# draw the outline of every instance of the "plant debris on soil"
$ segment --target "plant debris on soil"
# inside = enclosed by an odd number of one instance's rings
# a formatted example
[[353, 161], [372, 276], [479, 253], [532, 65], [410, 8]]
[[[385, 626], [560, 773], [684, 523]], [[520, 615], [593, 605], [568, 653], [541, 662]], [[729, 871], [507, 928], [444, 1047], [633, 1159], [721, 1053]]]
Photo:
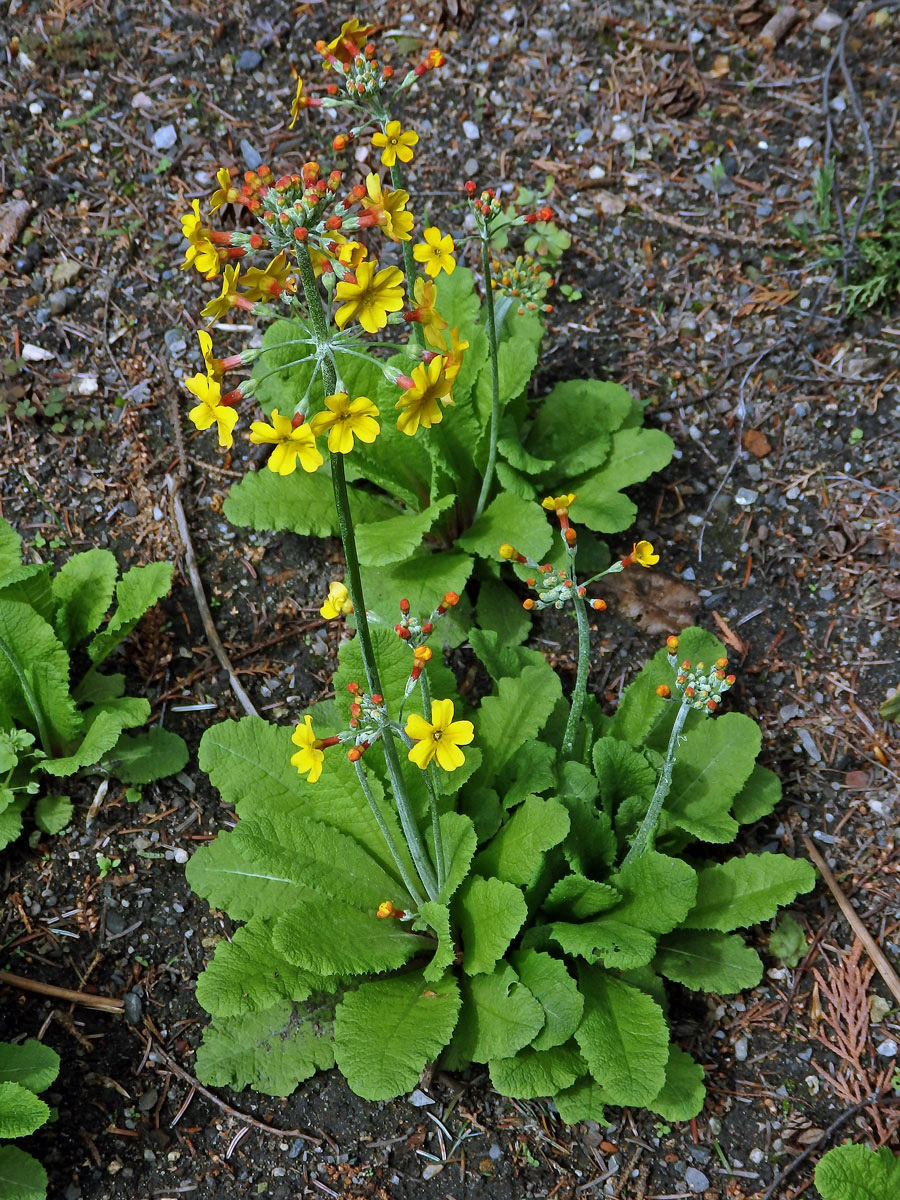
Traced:
[[[573, 375], [616, 379], [647, 403], [647, 419], [676, 439], [676, 461], [638, 492], [639, 534], [663, 549], [659, 571], [620, 582], [596, 624], [593, 689], [609, 707], [661, 637], [696, 618], [725, 641], [740, 669], [732, 703], [762, 722], [766, 760], [783, 778], [785, 801], [772, 817], [742, 834], [744, 847], [803, 855], [809, 837], [887, 960], [900, 958], [898, 738], [877, 709], [900, 680], [900, 379], [898, 295], [851, 319], [844, 290], [866, 270], [859, 241], [879, 237], [897, 193], [900, 5], [810, 0], [772, 31], [775, 0], [507, 0], [391, 0], [370, 9], [396, 59], [439, 43], [448, 65], [412, 98], [407, 115], [421, 136], [410, 189], [427, 221], [455, 228], [463, 182], [553, 188], [549, 200], [574, 242], [555, 274], [583, 299], [554, 296], [536, 394]], [[0, 968], [27, 981], [80, 992], [81, 1004], [0, 978], [2, 1036], [39, 1036], [63, 1055], [62, 1073], [48, 1096], [59, 1118], [26, 1143], [49, 1170], [52, 1197], [487, 1197], [780, 1198], [805, 1193], [820, 1154], [844, 1138], [897, 1145], [899, 1008], [824, 885], [792, 908], [806, 939], [795, 967], [778, 961], [758, 933], [768, 969], [762, 986], [737, 998], [673, 994], [677, 1039], [707, 1068], [708, 1104], [695, 1122], [670, 1127], [644, 1113], [609, 1110], [610, 1125], [563, 1126], [548, 1105], [497, 1098], [485, 1074], [427, 1077], [408, 1101], [363, 1103], [334, 1072], [311, 1079], [285, 1101], [199, 1089], [192, 1058], [206, 1018], [192, 996], [196, 976], [229, 923], [189, 893], [183, 862], [235, 818], [195, 766], [129, 800], [115, 784], [88, 825], [97, 779], [72, 783], [77, 818], [62, 836], [24, 838], [3, 855]], [[337, 636], [317, 614], [340, 544], [231, 528], [220, 513], [224, 496], [253, 460], [246, 443], [223, 455], [209, 435], [188, 434], [178, 381], [199, 363], [195, 332], [204, 284], [181, 270], [180, 214], [209, 190], [217, 166], [334, 161], [328, 115], [314, 110], [288, 130], [293, 68], [317, 90], [316, 37], [331, 36], [348, 13], [327, 3], [11, 0], [0, 19], [2, 334], [0, 499], [3, 513], [41, 559], [104, 544], [126, 563], [184, 559], [165, 476], [177, 477], [213, 619], [243, 687], [267, 719], [288, 724], [299, 707], [328, 694]], [[167, 601], [143, 621], [119, 656], [132, 694], [148, 694], [155, 717], [196, 745], [209, 724], [243, 714], [207, 638], [185, 573]], [[571, 668], [569, 632], [537, 622], [534, 643]], [[219, 332], [237, 350], [253, 330], [224, 323]], [[364, 168], [352, 157], [338, 164], [353, 178]]]

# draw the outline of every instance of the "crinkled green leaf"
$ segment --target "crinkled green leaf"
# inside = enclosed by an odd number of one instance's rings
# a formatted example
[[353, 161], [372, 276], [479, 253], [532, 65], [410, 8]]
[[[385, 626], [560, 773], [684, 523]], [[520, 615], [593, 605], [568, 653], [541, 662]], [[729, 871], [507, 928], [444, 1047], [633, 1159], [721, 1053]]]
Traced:
[[174, 568], [171, 563], [155, 562], [150, 564], [131, 568], [122, 577], [115, 588], [116, 608], [105, 628], [93, 638], [88, 647], [88, 653], [93, 663], [99, 664], [130, 634], [142, 616], [169, 592]]
[[451, 273], [441, 272], [436, 280], [436, 308], [447, 324], [449, 328], [459, 328], [461, 336], [466, 337], [470, 328], [478, 322], [481, 308], [481, 304], [473, 272], [469, 268], [460, 265]]
[[31, 1091], [20, 1083], [9, 1081], [0, 1081], [0, 1138], [17, 1138], [29, 1135], [46, 1123], [50, 1115], [50, 1108]]
[[664, 1087], [647, 1107], [667, 1121], [686, 1121], [697, 1116], [702, 1109], [706, 1093], [703, 1067], [676, 1045], [670, 1045]]
[[70, 824], [74, 811], [74, 807], [69, 797], [61, 795], [47, 795], [39, 797], [35, 805], [34, 814], [35, 824], [41, 831], [52, 836], [61, 832]]
[[672, 776], [672, 785], [663, 809], [670, 823], [705, 841], [719, 843], [732, 841], [739, 827], [730, 814], [731, 802], [752, 772], [761, 744], [760, 726], [745, 714], [730, 712], [715, 718], [709, 718], [689, 732], [679, 748]]
[[71, 736], [77, 715], [69, 695], [69, 658], [50, 625], [28, 606], [17, 601], [0, 599], [0, 695], [3, 705], [17, 725], [28, 728], [37, 734], [38, 726], [31, 709], [31, 702], [39, 704], [50, 733], [65, 738]]
[[553, 532], [545, 511], [536, 500], [531, 502], [504, 491], [492, 501], [481, 516], [463, 536], [457, 539], [456, 546], [498, 563], [500, 544], [511, 543], [521, 553], [539, 561], [545, 557], [552, 544]]
[[610, 876], [609, 881], [624, 897], [615, 911], [616, 918], [656, 934], [666, 933], [680, 925], [694, 903], [697, 893], [697, 874], [685, 861], [650, 851]]
[[503, 770], [498, 784], [504, 792], [503, 803], [505, 809], [510, 810], [522, 802], [528, 795], [541, 793], [555, 786], [557, 753], [554, 747], [543, 742], [531, 741], [521, 748]]
[[193, 891], [208, 901], [211, 907], [221, 909], [235, 920], [248, 920], [258, 915], [266, 917], [278, 912], [282, 912], [296, 902], [297, 892], [294, 880], [279, 872], [260, 870], [242, 853], [233, 831], [219, 833], [215, 840], [195, 851], [186, 867], [186, 878]]
[[150, 714], [149, 702], [141, 698], [127, 697], [96, 706], [89, 713], [90, 722], [84, 737], [73, 752], [67, 756], [44, 760], [41, 765], [43, 770], [57, 778], [71, 775], [81, 768], [94, 765], [119, 742], [123, 729], [144, 722]]
[[325, 537], [338, 534], [338, 530], [331, 479], [324, 472], [308, 473], [299, 469], [284, 478], [264, 467], [256, 472], [248, 472], [243, 479], [232, 485], [223, 506], [224, 514], [233, 525], [264, 531], [289, 530], [298, 534]]
[[461, 930], [463, 950], [462, 969], [469, 975], [489, 973], [506, 950], [526, 919], [527, 905], [519, 888], [499, 878], [470, 877], [462, 885], [456, 895], [453, 906], [454, 917]]
[[511, 1057], [533, 1040], [545, 1024], [544, 1009], [507, 963], [501, 961], [491, 975], [463, 976], [461, 981], [462, 1005], [459, 1021], [448, 1056], [449, 1063], [458, 1066], [471, 1062], [484, 1063], [494, 1059]]
[[22, 813], [28, 802], [28, 795], [21, 795], [16, 797], [4, 807], [0, 808], [0, 850], [4, 849], [16, 839], [21, 833], [23, 828]]
[[18, 571], [22, 564], [22, 542], [20, 536], [10, 524], [4, 519], [0, 517], [0, 587]]
[[544, 852], [559, 844], [569, 831], [569, 817], [564, 806], [557, 800], [530, 796], [514, 812], [475, 859], [475, 869], [485, 875], [490, 875], [517, 885], [526, 885], [533, 879], [542, 865]]
[[446, 496], [417, 513], [411, 512], [397, 515], [382, 521], [361, 524], [356, 528], [357, 548], [361, 564], [370, 567], [379, 567], [397, 563], [409, 557], [421, 544], [423, 538], [439, 518], [454, 502], [456, 496]]
[[765, 853], [729, 859], [726, 863], [707, 866], [699, 872], [696, 903], [683, 921], [683, 927], [689, 929], [713, 929], [725, 932], [752, 925], [774, 916], [778, 908], [792, 902], [798, 894], [808, 892], [815, 886], [816, 874], [810, 862], [774, 853]]
[[336, 1009], [334, 1025], [335, 1058], [351, 1089], [366, 1100], [381, 1100], [395, 1097], [413, 1089], [422, 1071], [450, 1041], [460, 1009], [459, 989], [453, 977], [448, 975], [432, 985], [418, 971], [397, 977], [363, 983], [357, 990], [346, 995]]
[[[424, 550], [401, 563], [379, 568], [364, 567], [361, 572], [364, 593], [368, 608], [392, 624], [397, 617], [399, 598], [408, 598], [413, 613], [426, 619], [441, 601], [446, 592], [451, 591], [462, 596], [474, 565], [471, 555], [455, 550], [434, 554]], [[455, 624], [455, 608], [436, 624], [433, 644], [438, 646], [442, 642], [455, 645], [464, 640], [464, 633]]]
[[533, 666], [546, 670], [550, 667], [544, 656], [538, 652], [522, 646], [504, 645], [495, 630], [471, 629], [468, 639], [473, 650], [492, 678], [498, 680], [504, 677], [519, 678], [526, 667]]
[[521, 981], [541, 1004], [545, 1015], [545, 1025], [533, 1040], [532, 1047], [541, 1052], [563, 1044], [575, 1033], [583, 1014], [583, 998], [576, 983], [563, 962], [549, 954], [532, 949], [513, 951], [509, 960]]
[[671, 459], [674, 446], [671, 438], [660, 429], [624, 428], [612, 434], [612, 445], [603, 467], [589, 475], [585, 481], [578, 480], [573, 489], [578, 493], [578, 512], [599, 501], [605, 496], [645, 480], [668, 464]]
[[762, 963], [756, 951], [746, 945], [740, 936], [713, 931], [677, 930], [661, 939], [653, 966], [660, 974], [693, 990], [727, 994], [732, 994], [758, 985], [762, 977]]
[[900, 1160], [887, 1145], [875, 1151], [866, 1146], [845, 1144], [831, 1149], [820, 1161], [815, 1170], [815, 1185], [824, 1200], [896, 1200], [900, 1193]]
[[71, 649], [98, 629], [107, 610], [112, 602], [119, 567], [114, 556], [109, 550], [97, 548], [71, 556], [52, 579], [52, 595], [57, 607], [54, 619], [54, 626], [63, 644]]
[[55, 603], [51, 586], [51, 564], [47, 563], [22, 565], [16, 572], [0, 585], [0, 599], [16, 601], [27, 605], [48, 623], [54, 624]]
[[305, 1001], [314, 992], [328, 990], [327, 981], [299, 969], [278, 952], [272, 941], [272, 921], [257, 917], [236, 930], [231, 941], [220, 940], [213, 956], [197, 979], [196, 999], [214, 1017], [232, 1017], [267, 1010], [282, 1001]]
[[562, 1122], [571, 1125], [586, 1121], [593, 1121], [603, 1124], [607, 1123], [603, 1105], [608, 1102], [602, 1089], [591, 1076], [586, 1075], [569, 1088], [559, 1093], [553, 1098]]
[[623, 970], [644, 966], [652, 960], [656, 949], [657, 937], [647, 931], [619, 920], [614, 913], [579, 923], [556, 921], [546, 927], [551, 939], [568, 954], [585, 959], [589, 963], [601, 962], [608, 967]]
[[460, 813], [449, 812], [441, 814], [439, 819], [442, 837], [446, 870], [444, 885], [438, 898], [443, 903], [447, 903], [467, 876], [477, 845], [477, 838], [474, 826], [470, 818]]
[[496, 694], [484, 698], [473, 716], [475, 727], [475, 743], [482, 751], [483, 763], [479, 778], [489, 782], [525, 743], [539, 734], [561, 694], [561, 685], [558, 675], [548, 666], [526, 665], [517, 679], [506, 677], [497, 680]]
[[[498, 349], [499, 397], [501, 407], [521, 394], [528, 385], [537, 363], [538, 347], [532, 339], [515, 335], [501, 342]], [[480, 418], [486, 422], [491, 412], [492, 387], [490, 364], [485, 364], [478, 378], [475, 388], [475, 400]]]
[[548, 915], [574, 921], [581, 921], [615, 907], [622, 900], [622, 895], [615, 887], [588, 878], [580, 874], [569, 874], [558, 881], [553, 887], [541, 907]]
[[732, 814], [740, 825], [754, 823], [772, 812], [781, 800], [782, 788], [779, 777], [769, 769], [757, 764], [734, 799], [732, 805]]
[[478, 597], [476, 613], [478, 622], [481, 628], [496, 631], [501, 644], [518, 645], [526, 638], [531, 626], [531, 619], [522, 605], [521, 599], [510, 587], [498, 580], [489, 579], [482, 582]]
[[45, 1200], [48, 1183], [48, 1177], [46, 1171], [36, 1158], [14, 1145], [0, 1146], [0, 1200]]
[[[504, 425], [508, 432], [506, 436], [501, 436], [498, 441], [498, 451], [514, 469], [533, 476], [538, 476], [553, 466], [552, 458], [537, 457], [528, 451], [519, 439], [518, 427], [508, 416]], [[533, 498], [537, 489], [533, 480], [528, 481], [529, 496]]]
[[423, 976], [426, 982], [434, 982], [442, 978], [444, 974], [455, 962], [456, 954], [450, 923], [450, 911], [447, 904], [429, 900], [419, 907], [419, 918], [412, 927], [417, 930], [428, 928], [434, 933], [437, 939], [437, 945], [432, 958], [423, 971]]
[[422, 935], [409, 932], [408, 926], [393, 918], [379, 919], [375, 907], [364, 908], [325, 896], [317, 892], [309, 892], [299, 905], [276, 919], [272, 943], [290, 961], [315, 975], [354, 975], [375, 973], [401, 967], [414, 955], [433, 951], [434, 943]]
[[309, 344], [311, 333], [305, 322], [296, 317], [292, 319], [279, 319], [270, 324], [263, 335], [261, 352], [253, 367], [256, 395], [267, 413], [275, 406], [285, 415], [291, 415], [303, 396], [316, 367], [315, 360], [303, 363], [298, 362], [314, 353], [314, 347]]
[[[543, 475], [546, 487], [557, 484], [564, 491], [568, 482], [585, 473], [597, 469], [607, 460], [612, 446], [611, 433], [618, 428], [630, 408], [630, 396], [620, 385], [598, 380], [576, 379], [558, 383], [541, 403], [526, 442], [528, 450], [534, 455], [553, 460], [553, 466]], [[578, 487], [579, 502], [582, 493]]]
[[554, 1096], [560, 1091], [570, 1087], [584, 1071], [585, 1064], [576, 1046], [562, 1046], [539, 1051], [528, 1045], [513, 1057], [491, 1060], [489, 1066], [491, 1081], [496, 1091], [505, 1096], [522, 1099], [529, 1099]]
[[293, 1092], [298, 1083], [334, 1065], [334, 1051], [328, 1023], [321, 1026], [301, 1013], [290, 1001], [284, 1000], [261, 1012], [248, 1012], [239, 1016], [214, 1018], [206, 1028], [196, 1053], [195, 1068], [198, 1079], [210, 1087], [249, 1088], [270, 1096], [286, 1096]]
[[125, 689], [125, 676], [121, 673], [115, 673], [108, 675], [100, 673], [96, 668], [92, 667], [83, 677], [74, 690], [73, 695], [76, 702], [80, 705], [101, 704], [110, 700], [123, 698]]
[[585, 998], [584, 1016], [575, 1036], [593, 1076], [603, 1089], [605, 1099], [610, 1103], [623, 1106], [645, 1106], [655, 1098], [665, 1083], [665, 1069], [669, 1054], [669, 1030], [662, 1010], [649, 996], [597, 967], [582, 967], [579, 972], [581, 990]]
[[16, 1044], [0, 1042], [0, 1082], [11, 1082], [16, 1083], [36, 1094], [43, 1092], [54, 1082], [58, 1075], [60, 1064], [59, 1055], [50, 1047], [35, 1039], [30, 1039]]
[[631, 796], [637, 795], [651, 797], [655, 788], [657, 774], [642, 753], [621, 739], [613, 737], [602, 737], [595, 742], [592, 753], [594, 768], [599, 783], [601, 800], [605, 811], [612, 816], [622, 801]]
[[177, 774], [186, 766], [189, 757], [188, 746], [178, 734], [155, 727], [136, 734], [122, 734], [111, 751], [104, 757], [104, 765], [111, 774], [126, 784], [139, 785]]

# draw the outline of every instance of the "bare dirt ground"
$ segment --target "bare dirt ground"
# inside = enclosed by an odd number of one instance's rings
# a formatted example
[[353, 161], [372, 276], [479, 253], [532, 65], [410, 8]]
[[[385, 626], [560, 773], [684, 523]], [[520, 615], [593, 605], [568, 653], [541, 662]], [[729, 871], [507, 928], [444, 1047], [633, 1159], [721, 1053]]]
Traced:
[[[613, 378], [629, 386], [678, 445], [676, 461], [638, 493], [641, 532], [664, 549], [660, 571], [617, 593], [598, 629], [594, 689], [611, 705], [632, 671], [667, 633], [695, 617], [727, 641], [741, 670], [733, 702], [762, 722], [767, 759], [785, 781], [785, 804], [741, 843], [803, 855], [810, 836], [889, 959], [900, 956], [898, 739], [877, 708], [900, 679], [899, 311], [895, 300], [851, 318], [840, 285], [858, 279], [861, 242], [884, 237], [891, 202], [898, 200], [899, 7], [807, 4], [772, 51], [759, 42], [772, 3], [555, 2], [393, 1], [366, 13], [416, 47], [440, 43], [449, 63], [409, 112], [422, 138], [412, 180], [431, 219], [453, 229], [461, 182], [555, 184], [550, 200], [574, 239], [557, 277], [584, 295], [572, 304], [557, 294], [536, 391], [575, 374]], [[806, 1193], [816, 1159], [835, 1140], [896, 1138], [897, 1009], [823, 885], [795, 907], [810, 949], [794, 970], [768, 955], [764, 985], [739, 999], [675, 997], [678, 1039], [708, 1068], [709, 1103], [696, 1122], [670, 1128], [639, 1113], [609, 1111], [610, 1126], [565, 1127], [545, 1105], [498, 1100], [485, 1077], [432, 1079], [430, 1107], [360, 1102], [334, 1073], [309, 1081], [284, 1103], [244, 1094], [208, 1101], [187, 1080], [204, 1019], [192, 985], [225, 921], [189, 893], [181, 863], [233, 818], [194, 766], [130, 804], [114, 786], [90, 827], [84, 821], [97, 781], [73, 784], [79, 814], [66, 834], [18, 844], [4, 854], [0, 968], [95, 996], [127, 998], [127, 1017], [0, 986], [3, 1036], [40, 1035], [62, 1053], [57, 1124], [30, 1140], [50, 1172], [52, 1197], [518, 1197], [763, 1198], [781, 1170], [812, 1149], [772, 1196]], [[316, 87], [314, 39], [331, 36], [348, 13], [329, 4], [10, 0], [0, 20], [2, 330], [0, 498], [3, 512], [42, 558], [109, 544], [124, 562], [182, 555], [164, 478], [178, 467], [172, 421], [184, 421], [185, 398], [170, 382], [197, 368], [195, 332], [203, 285], [181, 271], [179, 216], [222, 164], [244, 165], [253, 148], [276, 168], [330, 155], [331, 125], [314, 115], [287, 130], [292, 64]], [[328, 690], [334, 644], [317, 611], [338, 545], [231, 529], [219, 512], [230, 482], [245, 470], [247, 445], [221, 458], [209, 437], [190, 435], [183, 497], [217, 626], [253, 703], [276, 722]], [[204, 728], [238, 711], [182, 576], [163, 610], [145, 619], [123, 653], [131, 683], [195, 749]], [[434, 1117], [474, 1138], [427, 1182], [417, 1149], [442, 1154]], [[829, 206], [816, 173], [835, 158], [839, 166]], [[536, 631], [567, 664], [556, 625]], [[267, 1135], [241, 1114], [288, 1132]], [[101, 878], [98, 854], [116, 864]]]

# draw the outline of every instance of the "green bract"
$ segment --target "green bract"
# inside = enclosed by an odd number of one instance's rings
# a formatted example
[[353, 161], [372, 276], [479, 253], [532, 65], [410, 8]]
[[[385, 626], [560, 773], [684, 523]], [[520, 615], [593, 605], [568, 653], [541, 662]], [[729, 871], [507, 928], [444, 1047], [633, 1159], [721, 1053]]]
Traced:
[[[531, 401], [526, 393], [539, 356], [544, 327], [536, 315], [497, 306], [500, 417], [496, 481], [483, 515], [474, 518], [489, 454], [491, 415], [491, 367], [483, 313], [471, 271], [461, 266], [437, 279], [437, 309], [469, 346], [442, 421], [410, 438], [396, 428], [394, 406], [401, 390], [383, 374], [380, 362], [334, 351], [339, 374], [351, 396], [367, 396], [381, 413], [381, 432], [372, 445], [357, 444], [345, 461], [366, 599], [372, 610], [391, 620], [401, 594], [421, 613], [432, 609], [448, 589], [462, 593], [471, 577], [478, 623], [515, 643], [525, 638], [530, 622], [514, 592], [501, 580], [496, 549], [505, 541], [537, 560], [547, 557], [553, 530], [534, 500], [562, 492], [577, 492], [577, 523], [593, 533], [582, 533], [584, 557], [599, 534], [618, 533], [632, 526], [638, 510], [623, 491], [666, 466], [672, 455], [672, 441], [663, 431], [643, 429], [643, 408], [617, 383], [587, 379], [560, 382], [542, 401]], [[299, 470], [284, 478], [265, 469], [251, 474], [232, 487], [223, 511], [237, 525], [323, 536], [339, 533], [327, 464], [313, 475]], [[313, 408], [320, 408], [325, 394], [314, 359], [295, 365], [298, 338], [310, 338], [309, 325], [299, 319], [275, 320], [266, 331], [254, 371], [257, 398], [265, 410], [289, 411], [307, 395]], [[465, 630], [459, 617], [441, 631], [448, 641], [461, 642]], [[409, 358], [399, 354], [387, 360], [387, 366], [409, 371]], [[608, 558], [605, 546], [596, 545], [595, 556]]]
[[[0, 1140], [27, 1137], [51, 1119], [51, 1110], [38, 1094], [50, 1086], [59, 1074], [60, 1056], [37, 1040], [29, 1040], [20, 1044], [0, 1043]], [[48, 1181], [46, 1172], [36, 1158], [15, 1146], [0, 1144], [0, 1200], [42, 1200], [46, 1195]]]
[[[762, 962], [738, 931], [765, 919], [815, 884], [810, 864], [769, 852], [707, 862], [707, 847], [734, 839], [741, 811], [769, 812], [780, 794], [776, 778], [755, 763], [761, 739], [755, 721], [736, 713], [711, 718], [691, 709], [654, 848], [625, 864], [629, 843], [652, 797], [676, 708], [655, 693], [671, 674], [664, 650], [637, 676], [611, 719], [588, 703], [574, 760], [558, 754], [567, 710], [557, 675], [538, 652], [502, 646], [494, 632], [473, 631], [470, 642], [492, 679], [492, 690], [475, 709], [465, 709], [444, 666], [429, 663], [430, 686], [475, 725], [475, 737], [460, 771], [443, 776], [438, 805], [446, 872], [441, 894], [417, 907], [389, 856], [376, 817], [360, 791], [354, 769], [340, 749], [327, 751], [322, 779], [309, 785], [290, 767], [291, 731], [252, 717], [211, 728], [201, 743], [200, 764], [240, 818], [237, 827], [196, 852], [187, 869], [193, 889], [243, 924], [231, 942], [223, 941], [198, 982], [197, 997], [212, 1017], [197, 1056], [199, 1078], [283, 1096], [315, 1071], [336, 1062], [355, 1091], [367, 1099], [384, 1099], [412, 1091], [425, 1064], [436, 1059], [450, 1070], [485, 1063], [499, 1093], [519, 1098], [552, 1097], [566, 1122], [598, 1117], [603, 1104], [645, 1106], [667, 1120], [684, 1120], [699, 1112], [704, 1096], [702, 1068], [670, 1040], [666, 993], [668, 980], [702, 992], [731, 993], [760, 982]], [[392, 631], [379, 629], [372, 640], [389, 711], [396, 712], [412, 655]], [[403, 840], [382, 763], [364, 759], [377, 809], [398, 846]], [[343, 645], [336, 683], [339, 710], [350, 711], [347, 690], [361, 665], [356, 641]], [[690, 628], [680, 638], [679, 653], [715, 662], [724, 648], [706, 632]], [[403, 773], [422, 825], [429, 808], [421, 775], [404, 758]], [[406, 919], [375, 915], [385, 900]], [[418, 690], [406, 704], [422, 712]]]
[[[142, 615], [170, 590], [172, 566], [164, 562], [129, 569], [117, 582], [118, 568], [114, 554], [100, 548], [73, 555], [56, 573], [48, 563], [24, 564], [20, 538], [10, 525], [0, 519], [0, 850], [19, 835], [22, 828], [22, 813], [30, 796], [38, 792], [37, 774], [68, 777], [83, 768], [93, 768], [134, 785], [180, 771], [187, 761], [187, 749], [181, 737], [156, 728], [135, 735], [123, 732], [146, 724], [151, 709], [146, 699], [124, 696], [125, 675], [100, 673], [99, 666], [131, 632]], [[52, 835], [65, 827], [73, 811], [68, 796], [46, 795], [39, 798], [33, 811], [39, 830]], [[71, 678], [71, 653], [88, 664], [77, 682]], [[113, 612], [102, 628], [104, 617], [115, 600]]]

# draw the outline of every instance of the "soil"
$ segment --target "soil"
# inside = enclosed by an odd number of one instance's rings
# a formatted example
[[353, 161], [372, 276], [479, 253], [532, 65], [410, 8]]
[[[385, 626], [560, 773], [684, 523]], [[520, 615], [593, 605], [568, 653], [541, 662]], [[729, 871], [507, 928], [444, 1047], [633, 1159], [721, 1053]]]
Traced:
[[[648, 3], [393, 1], [375, 6], [378, 23], [413, 47], [444, 46], [449, 63], [410, 103], [422, 141], [410, 177], [433, 222], [454, 227], [462, 179], [541, 186], [552, 175], [551, 202], [574, 240], [556, 275], [584, 296], [570, 303], [557, 291], [535, 394], [573, 375], [618, 379], [647, 403], [647, 423], [667, 429], [678, 447], [672, 465], [633, 494], [641, 513], [636, 531], [664, 549], [660, 570], [619, 587], [596, 626], [593, 689], [608, 706], [664, 634], [694, 618], [725, 639], [741, 668], [732, 703], [762, 722], [765, 761], [782, 775], [786, 799], [773, 817], [742, 833], [738, 848], [803, 854], [811, 836], [887, 957], [899, 956], [897, 735], [877, 709], [900, 678], [898, 305], [851, 319], [840, 297], [845, 270], [855, 278], [860, 235], [875, 236], [896, 175], [900, 15], [893, 3], [870, 13], [839, 0], [828, 10], [844, 23], [825, 30], [820, 2], [801, 7], [797, 24], [771, 52], [758, 39], [774, 4]], [[775, 1197], [800, 1195], [821, 1152], [844, 1137], [889, 1143], [900, 1120], [890, 1092], [900, 1021], [824, 885], [794, 906], [810, 948], [795, 970], [779, 964], [757, 932], [768, 970], [761, 987], [737, 999], [675, 995], [676, 1037], [708, 1070], [709, 1101], [698, 1120], [670, 1128], [644, 1114], [609, 1110], [609, 1126], [564, 1127], [547, 1105], [498, 1099], [485, 1076], [423, 1080], [429, 1104], [361, 1102], [334, 1072], [306, 1082], [285, 1102], [222, 1092], [223, 1110], [185, 1082], [205, 1018], [192, 996], [195, 979], [226, 920], [189, 892], [182, 865], [191, 851], [235, 819], [194, 766], [130, 802], [114, 785], [88, 827], [96, 778], [72, 782], [77, 819], [57, 838], [24, 838], [4, 854], [0, 967], [31, 979], [127, 1001], [127, 1017], [0, 986], [2, 1036], [40, 1036], [62, 1054], [63, 1069], [50, 1094], [59, 1119], [26, 1143], [48, 1167], [51, 1197], [482, 1197], [761, 1198], [780, 1171], [812, 1147]], [[316, 90], [315, 38], [332, 36], [344, 14], [320, 4], [12, 0], [0, 22], [7, 61], [0, 69], [4, 161], [0, 184], [4, 377], [0, 383], [1, 511], [43, 557], [108, 544], [123, 563], [182, 556], [165, 481], [177, 465], [172, 421], [185, 402], [172, 381], [196, 369], [195, 334], [203, 284], [181, 270], [179, 216], [224, 162], [246, 166], [255, 149], [275, 165], [331, 157], [329, 123], [313, 112], [288, 131], [292, 63]], [[222, 497], [246, 467], [246, 445], [220, 457], [209, 435], [190, 435], [183, 497], [217, 628], [253, 702], [275, 722], [328, 693], [337, 636], [317, 614], [339, 543], [231, 529], [221, 514]], [[195, 750], [206, 727], [241, 712], [210, 648], [185, 576], [140, 626], [121, 655], [131, 689]], [[816, 172], [835, 154], [843, 224], [817, 229]], [[436, 1117], [465, 1142], [433, 1179], [419, 1150], [442, 1156]], [[547, 622], [534, 635], [567, 663], [560, 625]], [[834, 64], [822, 106], [823, 76], [844, 29], [846, 74]], [[307, 1136], [263, 1133], [240, 1114]], [[97, 855], [115, 861], [104, 878]]]

